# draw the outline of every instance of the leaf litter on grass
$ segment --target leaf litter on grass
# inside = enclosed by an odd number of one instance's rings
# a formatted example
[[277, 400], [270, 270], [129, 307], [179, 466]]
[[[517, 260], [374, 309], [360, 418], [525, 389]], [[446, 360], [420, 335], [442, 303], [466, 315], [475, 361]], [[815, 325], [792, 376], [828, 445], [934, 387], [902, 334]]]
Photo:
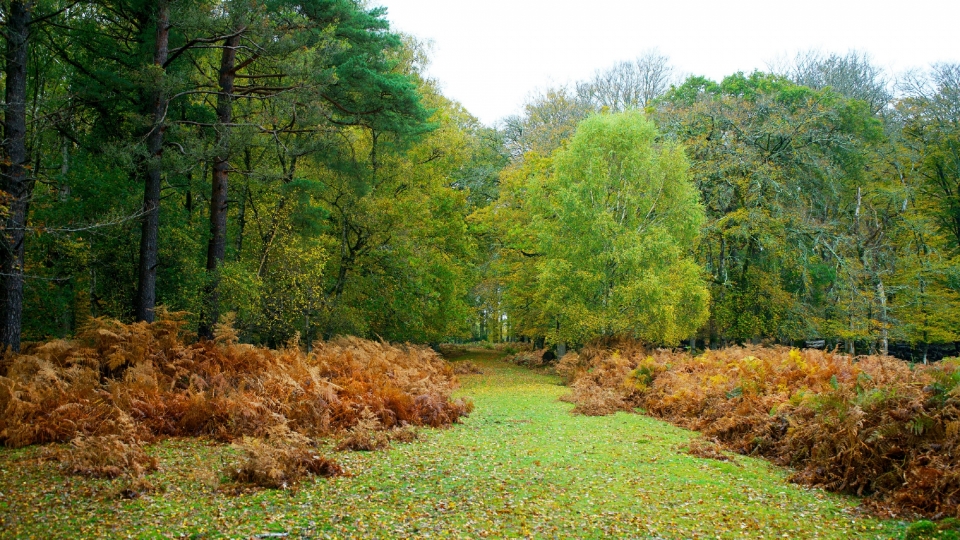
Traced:
[[[881, 515], [943, 517], [960, 515], [960, 461], [957, 453], [960, 428], [960, 359], [946, 359], [931, 366], [913, 366], [892, 357], [876, 356], [853, 357], [835, 352], [774, 347], [730, 347], [693, 356], [683, 351], [649, 350], [631, 340], [606, 340], [587, 345], [578, 353], [568, 353], [556, 367], [573, 390], [561, 398], [575, 404], [574, 413], [600, 416], [641, 407], [650, 414], [685, 428], [701, 431], [706, 438], [736, 452], [767, 457], [778, 464], [797, 468], [790, 480], [843, 493], [871, 496], [863, 504]], [[703, 443], [694, 443], [694, 449], [704, 450]]]
[[199, 536], [245, 538], [269, 532], [320, 538], [451, 537], [482, 538], [521, 537], [566, 538], [694, 538], [698, 537], [887, 538], [899, 536], [903, 526], [858, 515], [855, 499], [787, 484], [787, 471], [748, 457], [737, 457], [740, 466], [686, 455], [685, 448], [695, 434], [648, 417], [620, 413], [604, 417], [573, 416], [557, 398], [566, 390], [552, 377], [500, 362], [493, 353], [469, 355], [485, 375], [465, 375], [458, 395], [473, 397], [478, 408], [463, 424], [444, 430], [423, 430], [420, 441], [373, 453], [338, 452], [336, 459], [351, 475], [303, 482], [296, 490], [224, 494], [201, 472], [235, 459], [237, 448], [174, 438], [146, 448], [159, 462], [159, 471], [150, 476], [164, 491], [129, 501], [105, 498], [113, 480], [58, 478], [55, 464], [35, 463], [22, 466], [16, 460], [27, 458], [31, 450], [0, 450], [0, 488], [7, 506], [0, 506], [4, 537]]

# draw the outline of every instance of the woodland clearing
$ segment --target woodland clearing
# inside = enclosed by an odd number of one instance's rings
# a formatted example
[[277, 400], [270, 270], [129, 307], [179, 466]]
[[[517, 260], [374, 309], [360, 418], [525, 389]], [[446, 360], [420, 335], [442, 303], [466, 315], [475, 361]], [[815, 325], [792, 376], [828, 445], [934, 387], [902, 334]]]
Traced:
[[123, 499], [128, 480], [64, 477], [55, 464], [40, 460], [40, 448], [0, 449], [0, 529], [2, 537], [272, 537], [367, 538], [400, 537], [456, 537], [785, 538], [897, 538], [907, 530], [903, 522], [877, 519], [860, 512], [858, 499], [787, 483], [789, 471], [764, 460], [730, 454], [728, 462], [691, 456], [686, 447], [698, 434], [643, 415], [620, 413], [600, 418], [569, 414], [572, 406], [557, 399], [567, 391], [555, 376], [504, 363], [496, 351], [475, 351], [456, 360], [476, 363], [485, 373], [461, 376], [460, 396], [470, 396], [477, 407], [468, 419], [447, 429], [423, 429], [419, 441], [376, 452], [338, 452], [322, 449], [346, 470], [342, 477], [308, 479], [291, 490], [226, 490], [222, 469], [239, 451], [233, 447], [194, 439], [167, 439], [145, 448], [158, 459], [159, 470], [144, 477], [155, 489], [135, 499]]

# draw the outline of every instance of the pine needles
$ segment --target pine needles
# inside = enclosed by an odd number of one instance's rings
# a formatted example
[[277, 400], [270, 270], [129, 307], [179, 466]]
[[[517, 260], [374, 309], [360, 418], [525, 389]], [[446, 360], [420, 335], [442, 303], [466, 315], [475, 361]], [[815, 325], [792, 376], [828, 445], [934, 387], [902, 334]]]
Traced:
[[740, 453], [761, 455], [796, 469], [793, 481], [860, 495], [872, 495], [871, 504], [887, 512], [943, 516], [960, 516], [960, 362], [954, 360], [913, 368], [898, 359], [876, 356], [852, 357], [824, 351], [758, 347], [730, 348], [697, 356], [661, 350], [646, 352], [635, 346], [620, 348], [614, 344], [585, 348], [578, 357], [565, 358], [559, 365], [571, 374], [573, 392], [566, 399], [576, 403], [576, 413], [603, 414], [638, 408], [678, 425], [701, 432], [703, 436]]

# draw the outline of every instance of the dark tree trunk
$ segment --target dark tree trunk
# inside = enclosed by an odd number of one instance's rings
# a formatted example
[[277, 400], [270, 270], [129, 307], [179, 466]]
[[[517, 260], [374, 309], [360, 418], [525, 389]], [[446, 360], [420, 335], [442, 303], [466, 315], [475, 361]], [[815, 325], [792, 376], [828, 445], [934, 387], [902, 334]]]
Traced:
[[35, 178], [27, 172], [26, 124], [27, 64], [32, 4], [14, 0], [11, 4], [5, 26], [6, 37], [5, 68], [6, 84], [3, 146], [5, 162], [2, 168], [2, 182], [0, 188], [9, 198], [9, 214], [0, 235], [0, 313], [0, 346], [19, 351], [22, 323], [24, 284], [24, 250], [25, 230]]
[[[148, 155], [146, 168], [141, 241], [140, 245], [136, 318], [143, 321], [152, 322], [155, 316], [156, 294], [156, 276], [158, 261], [159, 216], [162, 172], [162, 160], [167, 102], [162, 88], [157, 88], [152, 95], [152, 126], [147, 138]], [[154, 54], [154, 64], [162, 68], [168, 59], [169, 23], [169, 6], [165, 0], [160, 0], [157, 6], [156, 40]]]
[[217, 135], [217, 154], [214, 160], [210, 209], [210, 237], [208, 245], [206, 269], [210, 280], [207, 290], [206, 310], [202, 315], [198, 333], [202, 337], [212, 338], [213, 326], [219, 318], [219, 285], [216, 271], [225, 259], [228, 200], [228, 181], [230, 146], [230, 129], [229, 125], [232, 121], [232, 106], [236, 66], [236, 52], [240, 39], [240, 32], [226, 39], [222, 53], [219, 80], [220, 89], [217, 99], [218, 130]]

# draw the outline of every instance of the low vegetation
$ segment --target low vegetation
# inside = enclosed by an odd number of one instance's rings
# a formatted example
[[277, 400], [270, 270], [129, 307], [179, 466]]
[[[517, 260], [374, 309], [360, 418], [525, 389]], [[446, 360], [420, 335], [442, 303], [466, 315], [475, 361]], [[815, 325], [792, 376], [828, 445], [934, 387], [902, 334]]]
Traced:
[[475, 413], [450, 429], [423, 429], [416, 444], [394, 444], [387, 451], [334, 453], [325, 441], [313, 450], [338, 460], [345, 474], [331, 478], [306, 478], [290, 490], [234, 489], [222, 466], [245, 456], [235, 445], [210, 444], [197, 438], [171, 438], [145, 447], [159, 461], [159, 470], [146, 476], [153, 488], [135, 499], [122, 494], [129, 486], [124, 480], [64, 476], [53, 462], [36, 462], [37, 448], [0, 449], [0, 536], [55, 538], [151, 537], [310, 538], [664, 538], [898, 538], [906, 525], [862, 514], [856, 498], [786, 483], [787, 471], [764, 460], [730, 453], [726, 462], [689, 455], [688, 448], [698, 435], [648, 416], [623, 413], [601, 417], [568, 414], [571, 406], [556, 399], [566, 391], [556, 376], [504, 363], [493, 350], [463, 357], [481, 366], [485, 374], [464, 376], [458, 395], [470, 396], [478, 404]]
[[245, 458], [243, 462], [226, 470], [227, 475], [236, 482], [256, 485], [278, 489], [284, 489], [296, 484], [307, 475], [334, 476], [342, 473], [341, 467], [333, 461], [320, 455], [312, 448], [310, 439], [281, 425], [271, 427], [266, 438], [243, 437], [235, 446], [243, 452]]
[[[346, 338], [314, 343], [311, 352], [304, 352], [295, 340], [279, 351], [237, 343], [231, 326], [219, 326], [216, 340], [187, 344], [181, 317], [167, 313], [154, 323], [125, 324], [112, 320], [94, 319], [74, 341], [59, 340], [31, 347], [12, 358], [0, 380], [0, 444], [17, 447], [35, 444], [72, 441], [57, 457], [71, 472], [96, 476], [139, 475], [155, 466], [142, 455], [141, 443], [172, 436], [202, 436], [225, 442], [234, 440], [253, 457], [234, 477], [274, 487], [292, 483], [304, 471], [334, 474], [336, 467], [326, 464], [307, 447], [311, 438], [345, 435], [348, 440], [365, 434], [386, 442], [389, 437], [380, 430], [402, 430], [408, 426], [445, 426], [471, 412], [472, 404], [450, 396], [457, 383], [450, 365], [429, 348]], [[268, 464], [282, 463], [281, 469]]]
[[67, 446], [48, 448], [44, 453], [45, 458], [60, 462], [61, 470], [69, 474], [102, 478], [114, 478], [126, 475], [137, 477], [157, 469], [157, 460], [145, 452], [138, 440], [114, 434], [98, 436], [76, 436]]
[[949, 359], [932, 366], [913, 366], [891, 357], [873, 356], [852, 357], [831, 352], [773, 347], [747, 347], [710, 351], [698, 356], [664, 350], [648, 351], [629, 341], [594, 345], [564, 357], [556, 369], [571, 381], [572, 392], [564, 398], [576, 404], [574, 412], [594, 416], [639, 409], [701, 434], [741, 454], [761, 455], [796, 469], [790, 480], [835, 491], [871, 496], [868, 503], [891, 515], [918, 514], [937, 518], [960, 515], [960, 372], [960, 362]]

